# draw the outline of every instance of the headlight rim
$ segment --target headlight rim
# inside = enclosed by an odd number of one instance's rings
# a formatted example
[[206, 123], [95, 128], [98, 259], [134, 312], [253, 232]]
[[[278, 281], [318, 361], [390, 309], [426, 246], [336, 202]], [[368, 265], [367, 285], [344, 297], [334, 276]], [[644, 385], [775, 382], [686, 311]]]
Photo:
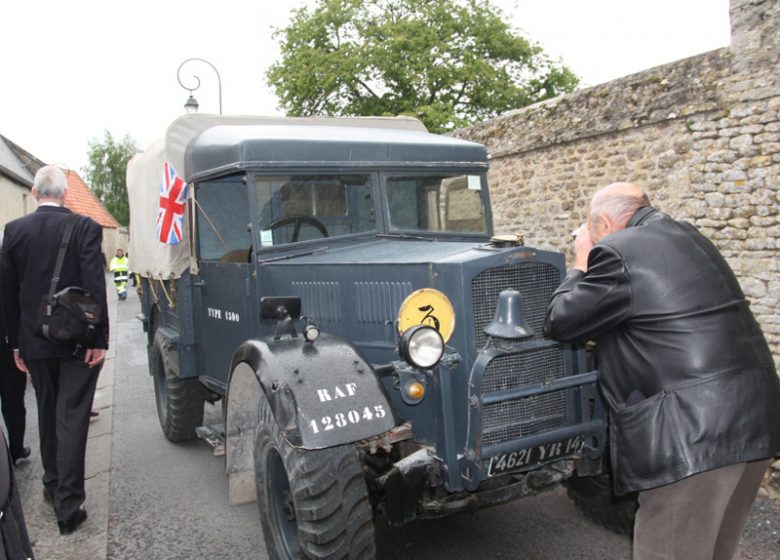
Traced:
[[[403, 332], [399, 345], [399, 351], [403, 359], [412, 366], [421, 370], [429, 370], [434, 368], [440, 363], [445, 351], [445, 342], [440, 332], [431, 326], [419, 324], [411, 327]], [[415, 359], [413, 341], [419, 341], [419, 337], [428, 335], [434, 332], [440, 348], [436, 349], [437, 356], [435, 360], [430, 360], [422, 361], [419, 354], [416, 355], [418, 359]]]

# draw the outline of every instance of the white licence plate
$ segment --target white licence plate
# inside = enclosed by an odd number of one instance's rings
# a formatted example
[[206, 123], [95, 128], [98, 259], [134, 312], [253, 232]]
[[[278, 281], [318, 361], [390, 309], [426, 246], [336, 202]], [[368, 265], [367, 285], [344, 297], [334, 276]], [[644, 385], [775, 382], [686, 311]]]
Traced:
[[495, 456], [490, 459], [487, 477], [492, 477], [498, 475], [551, 461], [558, 458], [579, 453], [582, 449], [585, 441], [584, 436], [580, 435], [561, 441], [519, 450]]

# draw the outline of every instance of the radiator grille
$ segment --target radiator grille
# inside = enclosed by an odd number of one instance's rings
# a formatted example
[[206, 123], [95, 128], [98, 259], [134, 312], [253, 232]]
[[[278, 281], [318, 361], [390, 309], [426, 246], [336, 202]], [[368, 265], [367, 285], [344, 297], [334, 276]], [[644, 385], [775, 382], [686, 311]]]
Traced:
[[483, 379], [482, 393], [494, 392], [530, 384], [540, 383], [553, 380], [561, 377], [563, 370], [563, 356], [559, 345], [513, 354], [503, 355], [498, 357], [490, 362]]
[[[566, 426], [566, 404], [564, 391], [557, 391], [518, 400], [502, 402], [484, 406], [482, 413], [482, 445], [489, 445]], [[521, 353], [499, 356], [489, 364], [484, 376], [482, 392], [487, 393], [560, 378], [564, 373], [563, 354], [559, 345], [538, 350], [533, 350]]]
[[[501, 291], [511, 288], [521, 293], [525, 318], [535, 335], [528, 340], [544, 340], [543, 325], [549, 300], [560, 282], [560, 273], [553, 265], [542, 263], [521, 263], [516, 265], [487, 269], [472, 279], [472, 296], [474, 308], [475, 337], [477, 349], [483, 348], [487, 338], [482, 329], [493, 320], [497, 298]], [[502, 402], [484, 406], [482, 412], [482, 445], [490, 445], [566, 426], [566, 400], [564, 392], [559, 391], [513, 401]], [[482, 393], [494, 392], [557, 379], [564, 375], [563, 351], [559, 344], [512, 354], [499, 356], [488, 365], [483, 378]]]
[[476, 344], [478, 349], [482, 348], [487, 338], [482, 329], [493, 320], [497, 298], [501, 291], [511, 288], [521, 293], [526, 321], [535, 333], [533, 339], [543, 339], [543, 326], [547, 307], [552, 294], [560, 283], [561, 279], [558, 269], [548, 263], [523, 263], [515, 265], [486, 269], [472, 280], [472, 291]]

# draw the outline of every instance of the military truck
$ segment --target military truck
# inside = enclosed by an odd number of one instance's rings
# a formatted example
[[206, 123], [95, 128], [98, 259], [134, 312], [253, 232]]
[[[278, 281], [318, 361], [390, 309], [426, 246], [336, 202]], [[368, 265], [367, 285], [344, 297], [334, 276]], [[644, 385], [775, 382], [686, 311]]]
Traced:
[[221, 402], [222, 424], [205, 431], [223, 448], [231, 503], [255, 501], [270, 557], [373, 557], [375, 514], [398, 526], [415, 519], [443, 516], [512, 500], [550, 488], [573, 475], [599, 473], [606, 435], [605, 413], [585, 351], [550, 340], [542, 331], [546, 307], [565, 270], [563, 255], [525, 246], [520, 236], [494, 237], [487, 180], [488, 158], [483, 145], [429, 133], [418, 120], [407, 118], [288, 118], [185, 115], [171, 124], [164, 138], [130, 161], [127, 180], [131, 206], [131, 269], [139, 274], [143, 324], [148, 336], [148, 354], [162, 432], [174, 443], [195, 438], [204, 418], [204, 402]]

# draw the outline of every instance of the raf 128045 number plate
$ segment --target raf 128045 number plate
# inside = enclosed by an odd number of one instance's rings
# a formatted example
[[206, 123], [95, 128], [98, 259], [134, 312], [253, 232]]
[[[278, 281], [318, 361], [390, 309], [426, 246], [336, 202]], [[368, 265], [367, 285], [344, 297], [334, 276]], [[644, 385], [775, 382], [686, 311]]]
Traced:
[[578, 453], [582, 450], [585, 439], [581, 436], [576, 436], [566, 440], [519, 450], [495, 456], [490, 459], [488, 471], [488, 478], [501, 474], [518, 470], [553, 460], [562, 457]]

